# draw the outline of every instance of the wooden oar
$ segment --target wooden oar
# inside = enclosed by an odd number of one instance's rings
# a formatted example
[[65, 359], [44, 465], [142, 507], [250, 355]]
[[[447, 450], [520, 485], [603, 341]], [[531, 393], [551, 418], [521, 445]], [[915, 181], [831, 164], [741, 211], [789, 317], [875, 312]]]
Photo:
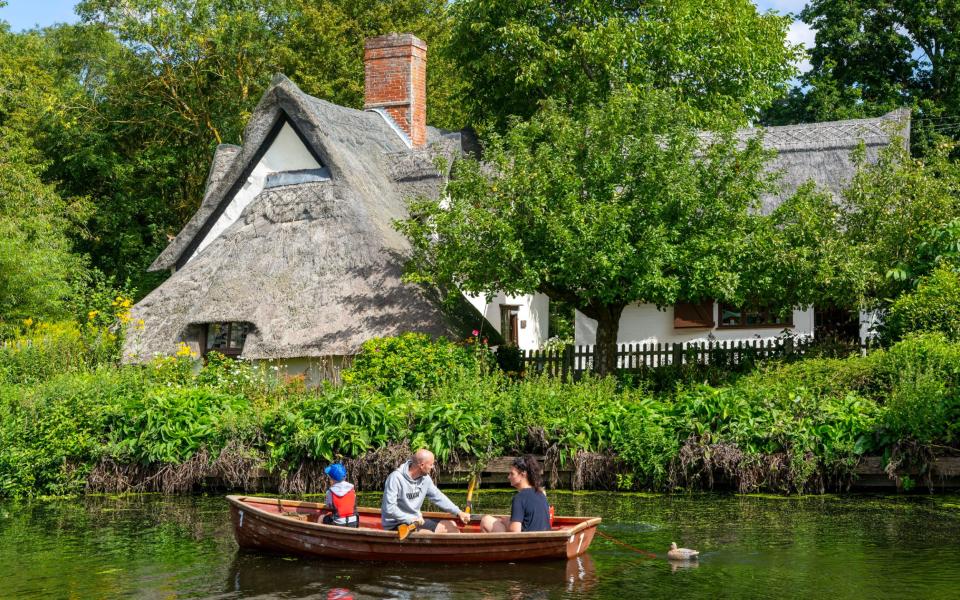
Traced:
[[469, 516], [472, 511], [472, 499], [473, 493], [477, 484], [477, 475], [473, 474], [469, 483], [468, 486], [465, 511]]

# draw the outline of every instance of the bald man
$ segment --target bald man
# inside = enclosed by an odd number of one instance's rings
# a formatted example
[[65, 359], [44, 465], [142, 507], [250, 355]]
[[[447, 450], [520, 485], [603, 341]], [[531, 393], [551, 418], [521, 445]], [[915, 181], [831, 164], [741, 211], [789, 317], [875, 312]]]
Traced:
[[456, 515], [465, 524], [470, 522], [470, 515], [463, 512], [438, 489], [429, 476], [436, 462], [433, 453], [425, 449], [420, 449], [410, 459], [389, 475], [385, 483], [381, 509], [383, 530], [394, 530], [401, 524], [418, 524], [418, 530], [439, 533], [459, 533], [459, 529], [453, 520], [440, 521], [423, 518], [420, 509], [427, 497], [442, 510]]

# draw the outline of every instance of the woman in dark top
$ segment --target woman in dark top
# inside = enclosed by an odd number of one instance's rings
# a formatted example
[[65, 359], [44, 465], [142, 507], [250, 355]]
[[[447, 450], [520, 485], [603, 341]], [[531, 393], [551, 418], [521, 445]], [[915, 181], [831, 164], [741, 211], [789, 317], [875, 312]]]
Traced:
[[517, 458], [511, 466], [508, 478], [511, 485], [519, 491], [513, 497], [510, 517], [494, 517], [486, 514], [481, 521], [481, 531], [485, 533], [550, 531], [549, 505], [542, 487], [542, 476], [538, 461], [531, 456]]

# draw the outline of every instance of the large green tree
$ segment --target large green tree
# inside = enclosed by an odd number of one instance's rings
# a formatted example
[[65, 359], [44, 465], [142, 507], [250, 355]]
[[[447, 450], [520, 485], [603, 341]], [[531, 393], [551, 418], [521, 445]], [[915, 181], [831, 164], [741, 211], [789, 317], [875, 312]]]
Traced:
[[811, 70], [801, 78], [801, 84], [767, 116], [770, 123], [805, 122], [876, 115], [906, 105], [915, 105], [919, 117], [936, 119], [930, 122], [919, 121], [916, 128], [923, 138], [936, 131], [954, 134], [958, 131], [953, 118], [960, 115], [960, 3], [942, 0], [811, 0], [799, 16], [816, 32], [815, 44], [810, 53]]
[[411, 218], [398, 224], [415, 246], [410, 278], [453, 285], [473, 294], [542, 292], [553, 299], [567, 302], [597, 322], [598, 372], [607, 373], [614, 369], [620, 314], [629, 303], [642, 302], [666, 306], [676, 302], [715, 299], [741, 303], [755, 286], [743, 278], [743, 258], [763, 220], [756, 212], [760, 196], [773, 183], [762, 167], [767, 156], [757, 138], [740, 145], [730, 133], [706, 139], [694, 131], [689, 114], [671, 93], [644, 88], [615, 93], [606, 103], [574, 109], [550, 102], [528, 121], [515, 120], [504, 135], [492, 135], [485, 151], [485, 164], [469, 159], [457, 162], [444, 200], [422, 198], [411, 205]]
[[49, 163], [34, 144], [33, 137], [39, 128], [65, 126], [65, 106], [80, 92], [75, 81], [62, 82], [47, 67], [51, 54], [39, 35], [33, 34], [12, 34], [5, 23], [0, 22], [0, 333], [11, 323], [28, 318], [52, 319], [65, 316], [72, 293], [72, 283], [85, 276], [85, 261], [75, 251], [72, 241], [81, 237], [89, 206], [85, 198], [61, 194], [53, 184], [45, 183], [42, 177]]
[[634, 3], [617, 0], [535, 0], [520, 2], [508, 0], [462, 0], [453, 4], [454, 30], [446, 52], [460, 67], [467, 93], [469, 115], [473, 124], [488, 123], [501, 130], [511, 115], [529, 119], [545, 99], [553, 99], [565, 105], [582, 106], [601, 101], [626, 82], [675, 89], [680, 103], [693, 110], [696, 125], [706, 125], [719, 120], [743, 123], [785, 92], [785, 83], [792, 75], [798, 48], [784, 42], [790, 19], [770, 13], [760, 15], [751, 0], [654, 0]]

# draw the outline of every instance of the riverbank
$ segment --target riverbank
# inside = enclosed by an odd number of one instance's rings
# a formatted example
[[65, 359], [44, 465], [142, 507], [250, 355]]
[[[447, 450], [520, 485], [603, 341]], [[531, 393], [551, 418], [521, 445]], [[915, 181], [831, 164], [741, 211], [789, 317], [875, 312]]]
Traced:
[[[736, 373], [705, 370], [656, 371], [632, 381], [590, 378], [577, 382], [510, 376], [497, 369], [482, 346], [418, 341], [371, 342], [344, 376], [346, 384], [309, 390], [297, 378], [287, 378], [274, 367], [211, 357], [202, 368], [190, 354], [158, 359], [145, 366], [117, 366], [111, 363], [50, 364], [60, 356], [83, 357], [82, 351], [62, 352], [35, 342], [18, 354], [5, 347], [0, 369], [0, 495], [12, 497], [134, 491], [193, 492], [213, 480], [233, 490], [259, 491], [264, 472], [271, 488], [287, 496], [324, 490], [323, 466], [334, 459], [346, 462], [350, 478], [364, 489], [378, 489], [386, 475], [416, 447], [430, 447], [449, 473], [488, 463], [498, 456], [541, 454], [554, 485], [565, 471], [572, 489], [685, 491], [717, 488], [792, 494], [845, 490], [861, 480], [865, 457], [871, 457], [898, 490], [936, 489], [935, 461], [960, 455], [960, 345], [931, 334], [909, 339], [887, 349], [841, 359], [809, 358], [790, 363], [767, 363]], [[40, 367], [25, 368], [24, 353]]]

